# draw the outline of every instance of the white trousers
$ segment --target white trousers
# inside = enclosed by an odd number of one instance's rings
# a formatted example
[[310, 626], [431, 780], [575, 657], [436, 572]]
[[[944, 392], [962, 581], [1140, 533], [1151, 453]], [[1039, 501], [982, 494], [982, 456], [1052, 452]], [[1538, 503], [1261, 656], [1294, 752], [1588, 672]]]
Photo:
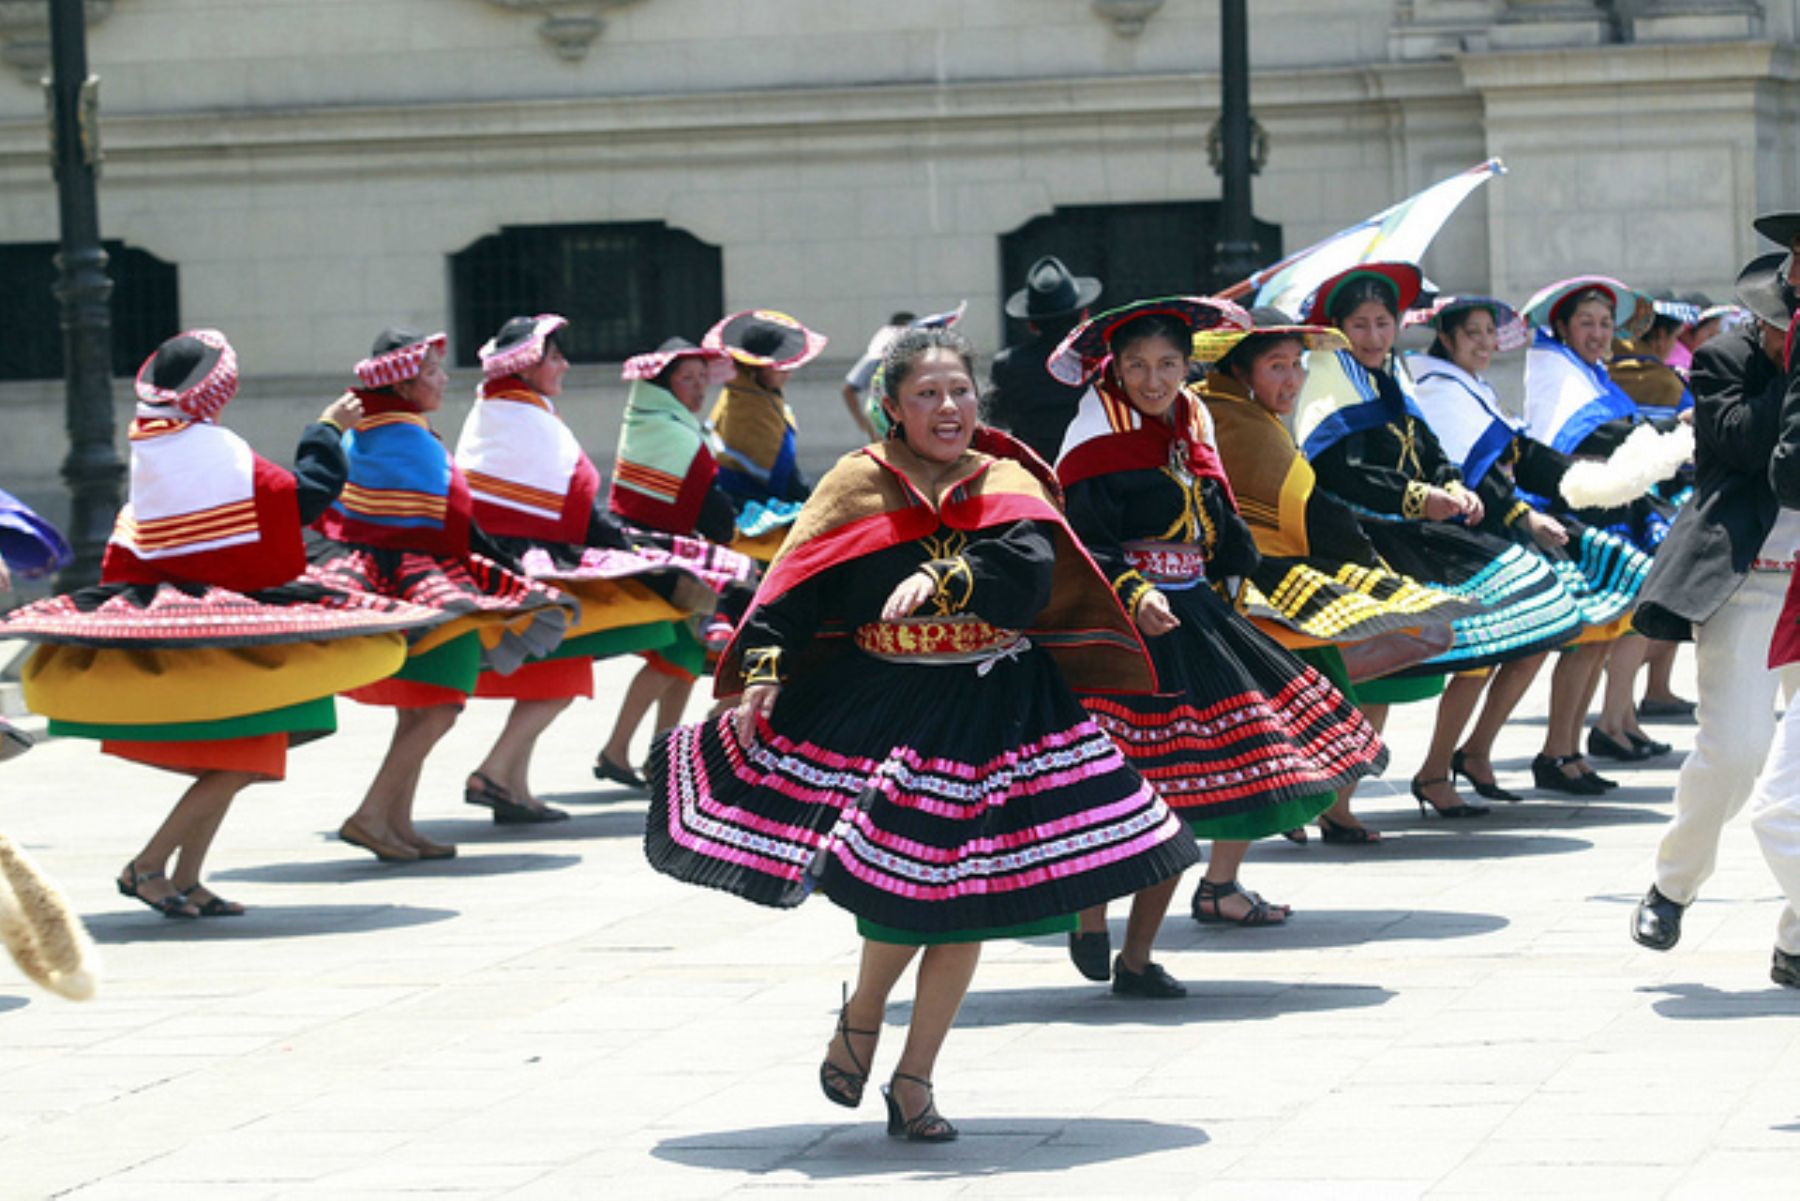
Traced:
[[1800, 954], [1800, 698], [1796, 698], [1788, 707], [1779, 726], [1765, 766], [1756, 783], [1752, 807], [1752, 824], [1765, 859], [1785, 894], [1785, 905], [1778, 922], [1776, 946], [1788, 954]]
[[[1769, 645], [1789, 582], [1787, 573], [1753, 572], [1711, 618], [1695, 628], [1698, 695], [1697, 730], [1693, 749], [1681, 767], [1675, 793], [1675, 816], [1660, 842], [1656, 862], [1656, 886], [1665, 897], [1689, 905], [1714, 869], [1723, 826], [1739, 812], [1756, 787], [1766, 757], [1774, 770], [1778, 754], [1769, 754], [1776, 735], [1775, 708], [1778, 689], [1791, 696], [1800, 682], [1800, 664], [1771, 670], [1766, 666]], [[1786, 740], [1794, 759], [1786, 777], [1789, 796], [1800, 806], [1800, 726]], [[1795, 810], [1794, 870], [1800, 886], [1800, 810]], [[1783, 726], [1794, 725], [1800, 705], [1792, 705]], [[1790, 889], [1789, 898], [1800, 898], [1800, 891]]]

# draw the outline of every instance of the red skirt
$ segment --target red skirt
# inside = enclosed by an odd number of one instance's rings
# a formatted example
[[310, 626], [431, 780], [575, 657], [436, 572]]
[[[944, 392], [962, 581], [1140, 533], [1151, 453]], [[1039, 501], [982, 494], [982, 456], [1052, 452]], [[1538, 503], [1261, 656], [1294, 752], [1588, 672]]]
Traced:
[[485, 698], [504, 698], [524, 701], [581, 698], [590, 698], [594, 695], [593, 660], [584, 658], [542, 660], [526, 663], [507, 675], [484, 671], [478, 679], [475, 696]]
[[287, 733], [272, 733], [238, 738], [187, 742], [158, 742], [102, 740], [101, 752], [146, 765], [195, 776], [215, 771], [247, 772], [268, 781], [284, 780], [289, 737]]
[[1800, 660], [1800, 571], [1796, 571], [1791, 577], [1781, 613], [1776, 623], [1769, 651], [1768, 666], [1772, 669]]

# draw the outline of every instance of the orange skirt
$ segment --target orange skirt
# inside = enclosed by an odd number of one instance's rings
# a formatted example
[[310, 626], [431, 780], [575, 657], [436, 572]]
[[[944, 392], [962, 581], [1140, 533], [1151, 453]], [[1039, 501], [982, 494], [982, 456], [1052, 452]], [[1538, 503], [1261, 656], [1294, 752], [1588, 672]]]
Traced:
[[398, 709], [420, 709], [453, 704], [460, 712], [467, 699], [467, 694], [457, 689], [418, 681], [390, 677], [368, 685], [346, 691], [340, 695], [348, 699], [367, 705], [391, 707]]
[[542, 660], [526, 663], [507, 676], [485, 671], [478, 678], [475, 696], [485, 698], [498, 698], [531, 701], [556, 699], [591, 698], [594, 694], [593, 660], [584, 658]]
[[215, 771], [246, 772], [268, 781], [284, 780], [289, 736], [285, 733], [272, 733], [239, 738], [188, 742], [153, 742], [102, 740], [101, 752], [145, 765], [196, 776]]

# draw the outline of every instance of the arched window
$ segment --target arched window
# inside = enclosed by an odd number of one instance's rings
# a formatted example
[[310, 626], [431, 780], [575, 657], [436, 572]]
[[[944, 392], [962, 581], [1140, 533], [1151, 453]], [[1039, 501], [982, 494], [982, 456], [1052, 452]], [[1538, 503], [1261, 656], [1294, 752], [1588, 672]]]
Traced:
[[[56, 243], [0, 243], [0, 276], [9, 282], [0, 292], [0, 327], [8, 332], [0, 341], [0, 381], [60, 379], [64, 372], [61, 306], [53, 291], [58, 274], [54, 259], [59, 247]], [[112, 336], [112, 369], [116, 376], [131, 376], [162, 341], [180, 331], [178, 268], [145, 251], [113, 240], [102, 244], [109, 259], [106, 270], [113, 283], [110, 304]]]
[[[1177, 294], [1203, 294], [1236, 281], [1215, 279], [1213, 255], [1218, 238], [1219, 201], [1178, 202], [1057, 207], [1051, 214], [1035, 218], [1001, 238], [1001, 297], [1019, 289], [1031, 264], [1044, 255], [1057, 255], [1075, 274], [1099, 277], [1105, 288], [1097, 304], [1107, 308], [1137, 299]], [[1254, 231], [1267, 263], [1281, 257], [1281, 227], [1257, 220]], [[1025, 338], [1025, 323], [1004, 319], [1008, 343]]]
[[615, 362], [652, 348], [675, 333], [697, 342], [723, 309], [722, 258], [719, 248], [660, 222], [630, 223], [503, 227], [451, 257], [457, 363], [473, 367], [479, 346], [513, 316], [555, 311], [571, 319], [562, 339], [573, 362]]

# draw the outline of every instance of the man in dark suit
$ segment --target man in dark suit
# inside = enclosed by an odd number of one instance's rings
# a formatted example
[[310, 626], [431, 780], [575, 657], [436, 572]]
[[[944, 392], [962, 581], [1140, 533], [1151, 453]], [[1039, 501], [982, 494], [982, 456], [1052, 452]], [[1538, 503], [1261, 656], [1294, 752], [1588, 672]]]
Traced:
[[1046, 362], [1063, 338], [1087, 317], [1089, 308], [1103, 290], [1099, 279], [1075, 276], [1053, 255], [1035, 261], [1027, 274], [1026, 286], [1010, 296], [1005, 306], [1007, 316], [1029, 322], [1031, 338], [1002, 350], [992, 362], [990, 389], [983, 403], [988, 422], [1015, 435], [1051, 464], [1060, 453], [1063, 436], [1086, 389], [1063, 384], [1048, 374]]
[[1633, 620], [1637, 630], [1653, 638], [1695, 641], [1699, 704], [1695, 744], [1677, 779], [1675, 815], [1658, 848], [1654, 884], [1633, 914], [1632, 937], [1651, 949], [1668, 950], [1679, 940], [1682, 913], [1714, 869], [1721, 828], [1749, 799], [1775, 733], [1773, 715], [1778, 685], [1800, 686], [1800, 666], [1770, 671], [1766, 657], [1800, 544], [1800, 512], [1782, 512], [1769, 478], [1784, 392], [1783, 345], [1793, 308], [1783, 293], [1788, 256], [1779, 252], [1754, 260], [1739, 277], [1738, 294], [1757, 320], [1707, 342], [1695, 356], [1689, 382], [1695, 396], [1696, 496], [1680, 514], [1656, 556]]

